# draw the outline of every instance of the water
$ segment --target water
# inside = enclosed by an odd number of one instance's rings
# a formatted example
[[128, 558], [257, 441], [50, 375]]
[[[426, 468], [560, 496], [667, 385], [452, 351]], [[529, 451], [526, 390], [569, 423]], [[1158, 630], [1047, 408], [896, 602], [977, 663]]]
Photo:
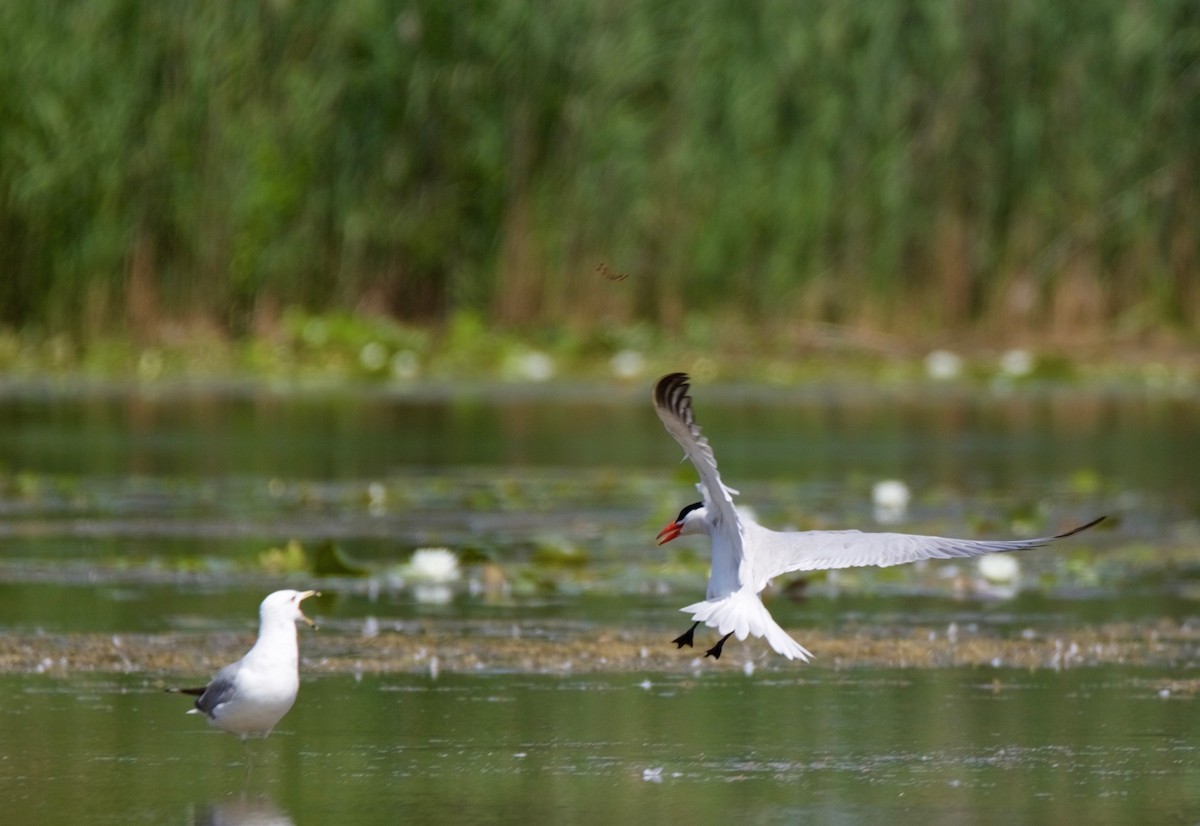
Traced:
[[769, 678], [725, 674], [552, 677], [505, 675], [309, 679], [295, 708], [272, 738], [243, 745], [181, 713], [182, 698], [149, 690], [136, 678], [59, 681], [25, 676], [4, 678], [0, 786], [7, 821], [17, 823], [427, 823], [806, 822], [841, 823], [1188, 822], [1200, 817], [1200, 765], [1193, 697], [1160, 698], [1163, 674], [1116, 668], [1030, 673], [996, 670], [858, 670], [844, 673], [812, 668]]
[[[7, 822], [33, 823], [718, 822], [1186, 822], [1200, 820], [1193, 650], [1148, 668], [1109, 663], [1073, 669], [835, 667], [828, 656], [807, 667], [783, 662], [753, 642], [740, 645], [718, 669], [666, 644], [686, 626], [677, 610], [703, 592], [705, 548], [693, 539], [655, 548], [655, 531], [693, 497], [694, 478], [648, 405], [648, 387], [552, 386], [532, 390], [506, 387], [428, 388], [412, 393], [306, 394], [245, 387], [148, 390], [27, 387], [0, 392], [0, 655], [0, 794]], [[952, 563], [812, 578], [798, 600], [772, 595], [772, 612], [801, 638], [869, 629], [879, 648], [927, 629], [938, 646], [953, 625], [966, 638], [1047, 639], [1109, 624], [1186, 630], [1197, 623], [1200, 575], [1197, 399], [1062, 387], [995, 393], [967, 390], [824, 388], [790, 391], [697, 386], [695, 406], [727, 478], [769, 525], [873, 527], [870, 487], [881, 478], [905, 479], [915, 498], [896, 530], [1001, 536], [1066, 527], [1109, 512], [1112, 526], [1022, 558], [1020, 587], [1004, 594], [981, 589], [975, 568]], [[295, 540], [307, 555], [330, 539], [371, 576], [318, 582], [330, 595], [312, 608], [325, 629], [301, 637], [305, 674], [299, 703], [267, 741], [247, 744], [208, 728], [162, 686], [194, 681], [245, 648], [257, 603], [269, 589], [314, 583], [304, 566], [272, 567], [267, 552]], [[560, 646], [591, 646], [612, 633], [642, 634], [648, 653], [596, 673], [549, 675], [513, 665], [439, 674], [335, 669], [330, 657], [353, 658], [372, 622], [382, 643], [419, 634], [486, 652], [514, 633], [553, 657]], [[469, 564], [445, 601], [429, 602], [391, 578], [417, 546], [448, 545]], [[124, 664], [97, 666], [86, 649], [107, 652], [135, 635], [150, 642]], [[486, 561], [504, 573], [503, 597], [471, 589]], [[64, 659], [55, 646], [91, 634]], [[157, 646], [178, 656], [168, 662], [144, 654]]]
[[[5, 540], [7, 561], [53, 561], [57, 573], [77, 560], [90, 573], [101, 560], [169, 569], [221, 558], [242, 564], [272, 544], [336, 540], [354, 557], [385, 565], [423, 544], [443, 544], [506, 560], [527, 559], [539, 545], [573, 543], [596, 563], [639, 563], [655, 551], [648, 541], [664, 520], [693, 498], [693, 476], [649, 407], [645, 387], [556, 386], [535, 392], [506, 388], [429, 389], [421, 393], [303, 394], [236, 388], [142, 391], [29, 389], [0, 395], [0, 539]], [[1121, 537], [1171, 544], [1190, 541], [1200, 519], [1200, 485], [1191, 457], [1200, 454], [1197, 400], [1072, 388], [1033, 389], [1014, 396], [975, 391], [824, 389], [773, 392], [720, 386], [696, 389], [698, 416], [714, 444], [725, 476], [769, 524], [819, 527], [873, 524], [869, 488], [879, 479], [902, 478], [914, 493], [902, 530], [1001, 534], [1063, 528], [1105, 511], [1120, 516]]]

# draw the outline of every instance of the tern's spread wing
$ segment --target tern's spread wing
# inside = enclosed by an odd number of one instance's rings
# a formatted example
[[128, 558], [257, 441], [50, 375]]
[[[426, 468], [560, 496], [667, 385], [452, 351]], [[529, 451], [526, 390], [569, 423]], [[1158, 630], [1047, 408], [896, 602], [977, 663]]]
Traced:
[[689, 380], [686, 374], [674, 373], [665, 376], [657, 383], [654, 394], [655, 409], [670, 435], [679, 443], [700, 477], [701, 482], [698, 486], [711, 520], [720, 531], [736, 554], [739, 568], [744, 558], [742, 528], [731, 497], [738, 492], [722, 484], [712, 450], [695, 421], [688, 392]]
[[823, 531], [784, 533], [771, 532], [762, 544], [763, 564], [759, 566], [760, 588], [770, 579], [786, 572], [820, 570], [864, 566], [884, 567], [928, 559], [975, 557], [993, 553], [1033, 549], [1086, 530], [1103, 520], [1104, 516], [1059, 535], [1022, 540], [973, 540], [891, 533], [865, 533], [858, 531]]

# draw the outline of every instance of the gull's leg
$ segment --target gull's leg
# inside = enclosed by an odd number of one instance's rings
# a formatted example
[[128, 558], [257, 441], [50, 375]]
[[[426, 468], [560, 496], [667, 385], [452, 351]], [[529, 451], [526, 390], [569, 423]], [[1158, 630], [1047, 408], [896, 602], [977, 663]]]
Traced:
[[692, 647], [693, 643], [694, 632], [700, 623], [699, 621], [696, 621], [686, 632], [673, 640], [673, 641], [680, 649], [685, 646]]
[[719, 659], [721, 655], [723, 646], [727, 639], [734, 633], [732, 631], [721, 638], [716, 645], [707, 651], [705, 655], [706, 657], [711, 656], [715, 659]]
[[244, 775], [243, 780], [247, 783], [249, 782], [254, 762], [254, 751], [249, 747], [246, 736], [239, 736], [244, 764]]

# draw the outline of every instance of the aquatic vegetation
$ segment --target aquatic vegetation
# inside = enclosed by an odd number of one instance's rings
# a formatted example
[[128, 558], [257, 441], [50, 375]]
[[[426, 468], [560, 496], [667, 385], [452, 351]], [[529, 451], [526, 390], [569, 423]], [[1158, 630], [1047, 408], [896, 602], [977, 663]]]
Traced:
[[[64, 349], [45, 346], [49, 339], [34, 329], [17, 331], [0, 325], [0, 334], [20, 343], [9, 353], [0, 348], [0, 377], [19, 383], [137, 382], [148, 387], [183, 384], [261, 382], [280, 390], [352, 391], [362, 386], [416, 393], [440, 390], [449, 382], [497, 381], [536, 384], [583, 380], [629, 384], [661, 370], [686, 366], [696, 375], [783, 388], [882, 386], [899, 389], [926, 384], [979, 386], [994, 394], [1008, 394], [1015, 385], [1116, 385], [1153, 393], [1188, 394], [1200, 386], [1200, 364], [1182, 354], [1165, 354], [1118, 348], [1077, 358], [1067, 350], [1009, 351], [998, 361], [989, 347], [961, 353], [935, 349], [922, 358], [916, 350], [882, 352], [817, 348], [793, 349], [787, 335], [772, 335], [760, 326], [718, 317], [691, 326], [708, 331], [709, 339], [633, 323], [587, 337], [554, 324], [522, 329], [495, 329], [475, 313], [461, 312], [444, 324], [415, 325], [383, 318], [362, 319], [337, 313], [315, 314], [288, 309], [280, 326], [268, 336], [187, 335], [147, 345], [114, 333], [95, 341], [81, 340]], [[734, 349], [714, 344], [741, 339], [752, 344]]]
[[347, 553], [334, 542], [328, 540], [319, 544], [313, 556], [313, 560], [311, 569], [314, 576], [320, 577], [335, 576], [344, 576], [359, 577], [366, 576], [370, 573], [363, 565], [351, 559]]
[[533, 554], [531, 560], [533, 565], [544, 568], [582, 568], [589, 564], [589, 555], [586, 550], [575, 543], [562, 537], [543, 535], [535, 540]]
[[259, 566], [268, 573], [276, 574], [297, 573], [308, 570], [310, 566], [308, 558], [300, 542], [293, 539], [288, 541], [284, 547], [273, 547], [261, 553], [258, 558]]
[[1068, 483], [1071, 491], [1079, 496], [1088, 497], [1097, 495], [1102, 490], [1102, 482], [1100, 474], [1092, 468], [1081, 468], [1071, 473], [1068, 478]]
[[[512, 616], [535, 616], [548, 605], [572, 613], [599, 599], [625, 610], [661, 599], [672, 616], [679, 597], [702, 592], [710, 563], [704, 545], [656, 548], [653, 534], [694, 497], [694, 473], [661, 436], [639, 388], [609, 381], [519, 388], [485, 382], [418, 392], [303, 393], [244, 387], [217, 391], [161, 388], [90, 392], [53, 386], [6, 398], [5, 467], [0, 475], [5, 553], [0, 561], [0, 587], [19, 593], [48, 587], [109, 589], [129, 600], [160, 587], [226, 592], [312, 580], [351, 596], [373, 594], [383, 608], [418, 604], [406, 565], [415, 548], [445, 547], [458, 558], [459, 578], [446, 584], [455, 614], [504, 608]], [[921, 492], [895, 529], [915, 533], [1004, 538], [1039, 535], [1107, 510], [1114, 517], [1067, 549], [1024, 554], [1016, 595], [1067, 601], [1128, 592], [1193, 598], [1200, 550], [1186, 458], [1192, 402], [1092, 389], [1022, 387], [1001, 401], [965, 388], [940, 387], [934, 395], [891, 388], [771, 387], [741, 382], [713, 389], [713, 425], [747, 482], [741, 489], [769, 527], [834, 530], [871, 522], [873, 483], [893, 477]], [[773, 598], [800, 606], [860, 595], [982, 599], [983, 576], [974, 566], [941, 564], [782, 581]], [[31, 600], [0, 603], [0, 625], [28, 614]]]

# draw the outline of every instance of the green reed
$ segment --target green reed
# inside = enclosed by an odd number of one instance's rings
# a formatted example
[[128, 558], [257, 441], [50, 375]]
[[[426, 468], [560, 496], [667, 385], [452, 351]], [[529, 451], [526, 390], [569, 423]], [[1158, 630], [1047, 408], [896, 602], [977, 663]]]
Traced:
[[968, 329], [1077, 335], [1146, 331], [1200, 321], [1200, 7], [1191, 0], [1070, 2], [923, 0], [715, 3], [558, 0], [552, 3], [351, 0], [226, 3], [61, 1], [0, 5], [0, 324], [95, 334], [122, 328], [153, 335], [166, 319], [203, 319], [234, 334], [275, 322], [284, 307], [367, 309], [427, 323], [466, 309], [498, 324], [591, 324], [640, 319], [680, 328], [690, 313], [725, 313], [765, 323], [825, 322], [906, 332]]

